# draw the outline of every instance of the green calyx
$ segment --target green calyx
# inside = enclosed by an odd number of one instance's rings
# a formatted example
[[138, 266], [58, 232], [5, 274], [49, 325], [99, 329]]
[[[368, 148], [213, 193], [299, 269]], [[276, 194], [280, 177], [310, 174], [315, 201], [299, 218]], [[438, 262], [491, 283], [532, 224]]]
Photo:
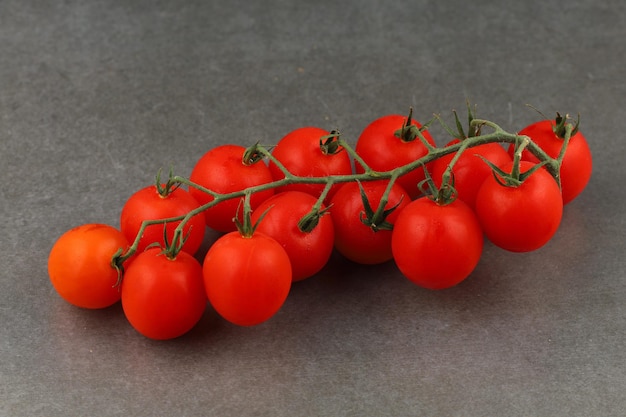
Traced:
[[389, 185], [385, 191], [380, 201], [376, 211], [373, 210], [366, 193], [360, 181], [357, 181], [360, 191], [361, 198], [364, 206], [364, 211], [360, 213], [360, 219], [362, 223], [369, 227], [375, 232], [383, 230], [393, 230], [393, 225], [385, 219], [401, 204], [402, 199], [395, 205], [388, 209], [384, 209], [388, 201], [388, 193], [391, 188], [392, 182], [390, 181]]
[[181, 183], [176, 180], [173, 171], [173, 167], [170, 166], [170, 169], [168, 175], [168, 180], [164, 185], [161, 181], [162, 168], [158, 170], [155, 180], [155, 186], [158, 193], [161, 197], [165, 198], [174, 191], [181, 186]]
[[344, 149], [339, 142], [339, 139], [341, 135], [338, 130], [332, 130], [329, 135], [322, 136], [319, 141], [320, 147], [321, 152], [325, 155], [334, 155], [344, 150]]
[[299, 230], [304, 233], [309, 233], [313, 231], [315, 227], [319, 224], [321, 217], [329, 213], [330, 206], [322, 209], [315, 207], [312, 210], [300, 219], [297, 225]]
[[[553, 127], [553, 131], [557, 137], [562, 138], [560, 139], [565, 139], [567, 132], [567, 128], [569, 117], [569, 115], [561, 116], [560, 112], [556, 112], [555, 124]], [[577, 119], [571, 130], [570, 137], [575, 135], [579, 131], [580, 118], [580, 114], [578, 114]]]
[[[252, 223], [251, 217], [252, 211], [250, 201], [251, 193], [247, 192], [242, 200], [241, 200], [236, 212], [237, 213], [233, 220], [239, 233], [245, 238], [249, 238], [252, 237], [257, 227], [273, 206], [268, 207], [259, 217], [256, 223]], [[239, 218], [239, 213], [243, 206], [243, 210], [241, 220]]]
[[427, 142], [422, 134], [423, 131], [427, 129], [427, 128], [430, 123], [430, 121], [419, 128], [412, 123], [413, 115], [413, 109], [411, 106], [409, 109], [409, 113], [402, 126], [402, 127], [394, 132], [394, 135], [404, 142], [411, 142], [415, 140], [415, 139], [419, 139], [423, 142]]
[[454, 186], [454, 176], [452, 173], [448, 176], [443, 176], [441, 186], [437, 187], [426, 167], [422, 166], [426, 177], [417, 185], [424, 195], [439, 205], [442, 206], [450, 204], [456, 200], [458, 196], [457, 190]]

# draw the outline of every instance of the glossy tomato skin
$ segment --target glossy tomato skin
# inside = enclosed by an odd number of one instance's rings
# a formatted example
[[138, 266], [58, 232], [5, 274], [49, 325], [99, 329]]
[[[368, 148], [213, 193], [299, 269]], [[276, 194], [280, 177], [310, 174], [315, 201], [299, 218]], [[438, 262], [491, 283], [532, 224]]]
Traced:
[[211, 247], [207, 253], [203, 265], [203, 274], [206, 292], [212, 306], [226, 320], [239, 326], [253, 326], [264, 322], [276, 314], [288, 296], [292, 280], [292, 271], [288, 255], [279, 243], [263, 233], [255, 233], [250, 237], [244, 237], [237, 231], [222, 235]]
[[[481, 185], [488, 176], [492, 175], [492, 168], [482, 160], [481, 156], [501, 168], [513, 160], [505, 148], [498, 143], [489, 143], [466, 149], [456, 162], [452, 169], [454, 177], [454, 186], [458, 194], [458, 198], [462, 200], [473, 209], [475, 206], [476, 195]], [[431, 175], [437, 187], [441, 187], [442, 177], [455, 154], [448, 154], [438, 159], [433, 162]], [[449, 146], [460, 142], [460, 140], [456, 139], [446, 144]]]
[[436, 290], [448, 288], [458, 284], [467, 278], [475, 268], [479, 261], [482, 253], [484, 240], [483, 233], [475, 214], [467, 204], [458, 199], [446, 205], [440, 205], [426, 196], [413, 201], [401, 212], [396, 221], [392, 236], [392, 249], [395, 262], [400, 270], [410, 281], [424, 288]]
[[151, 339], [164, 340], [176, 338], [188, 332], [198, 323], [205, 310], [207, 302], [203, 282], [201, 265], [193, 256], [183, 250], [172, 259], [163, 254], [161, 248], [150, 248], [138, 255], [127, 269], [122, 282], [121, 300], [124, 313], [130, 324], [141, 334]]
[[[563, 203], [568, 204], [581, 193], [589, 182], [592, 172], [592, 156], [587, 141], [579, 130], [576, 134], [571, 137], [561, 166], [560, 177], [561, 175], [561, 188]], [[553, 130], [555, 122], [551, 120], [542, 120], [526, 127], [519, 132], [520, 135], [525, 135], [529, 137], [551, 157], [556, 158], [559, 154], [562, 148], [563, 140], [556, 135]], [[525, 149], [522, 154], [522, 159], [537, 163], [538, 159], [531, 153]], [[509, 152], [512, 156], [515, 147], [512, 143], [509, 148]]]
[[[406, 117], [401, 115], [388, 115], [379, 118], [370, 123], [362, 132], [357, 141], [355, 151], [372, 169], [379, 171], [388, 171], [412, 162], [426, 155], [429, 151], [419, 138], [410, 141], [405, 141], [396, 136], [395, 132], [403, 127]], [[408, 192], [411, 199], [416, 199], [421, 193], [417, 185], [425, 178], [424, 170], [418, 168], [404, 175], [398, 179], [398, 183]], [[429, 143], [434, 146], [434, 140], [426, 129], [422, 134]], [[356, 171], [360, 173], [364, 172], [363, 167], [356, 162]], [[421, 124], [414, 119], [411, 123], [419, 128]], [[430, 169], [430, 164], [426, 164], [427, 169]]]
[[326, 214], [319, 218], [319, 222], [311, 232], [303, 232], [298, 227], [298, 222], [310, 212], [317, 199], [308, 193], [297, 191], [284, 191], [276, 194], [262, 203], [252, 214], [252, 222], [256, 224], [263, 213], [267, 212], [256, 228], [256, 232], [268, 235], [282, 245], [289, 257], [292, 268], [292, 281], [299, 281], [312, 276], [321, 270], [327, 263], [332, 253], [334, 242], [334, 226], [330, 215]]
[[[121, 230], [130, 243], [134, 241], [144, 220], [156, 220], [185, 215], [200, 206], [196, 199], [187, 191], [181, 188], [175, 189], [165, 196], [160, 195], [155, 184], [136, 191], [125, 203], [121, 212], [120, 221]], [[182, 249], [191, 254], [196, 253], [204, 239], [206, 226], [204, 214], [201, 212], [191, 218], [183, 230], [183, 236], [188, 236]], [[155, 242], [164, 248], [163, 227], [167, 232], [168, 242], [172, 243], [174, 231], [181, 221], [167, 223], [165, 226], [161, 224], [151, 225], [145, 228], [137, 249], [138, 253], [144, 251], [147, 246]]]
[[129, 245], [128, 241], [120, 231], [112, 226], [101, 224], [86, 224], [74, 228], [64, 233], [54, 244], [50, 252], [48, 260], [48, 269], [49, 277], [53, 286], [60, 296], [69, 303], [82, 308], [97, 309], [108, 307], [116, 303], [120, 298], [119, 288], [115, 285], [118, 281], [118, 272], [111, 264], [112, 257], [120, 249], [127, 250]]
[[[315, 127], [302, 127], [290, 132], [279, 141], [272, 151], [272, 155], [292, 174], [305, 177], [324, 177], [332, 175], [348, 175], [352, 173], [352, 168], [350, 158], [347, 152], [341, 151], [334, 153], [324, 153], [320, 147], [320, 139], [331, 133], [323, 129]], [[279, 188], [279, 191], [302, 191], [317, 197], [322, 193], [325, 184], [292, 184]], [[271, 161], [269, 167], [274, 180], [284, 179], [284, 173]], [[338, 187], [334, 185], [327, 196], [328, 202]]]
[[[479, 190], [476, 201], [476, 212], [486, 236], [497, 246], [513, 252], [527, 252], [535, 250], [541, 247], [549, 241], [558, 229], [562, 217], [563, 205], [560, 191], [556, 182], [550, 174], [544, 169], [539, 169], [532, 174], [520, 185], [516, 187], [509, 187], [499, 184], [493, 176], [488, 177]], [[520, 167], [522, 173], [536, 164], [526, 161], [522, 161]], [[510, 172], [512, 164], [504, 168], [505, 172]]]
[[[347, 182], [339, 189], [331, 201], [330, 211], [335, 229], [335, 247], [339, 253], [351, 261], [362, 264], [379, 264], [392, 259], [391, 242], [391, 230], [385, 230], [375, 231], [360, 220], [365, 210], [357, 182]], [[393, 224], [399, 214], [410, 201], [408, 194], [400, 185], [394, 183], [385, 208], [389, 209], [399, 204], [395, 211], [386, 218], [387, 222]], [[388, 183], [387, 181], [378, 180], [362, 182], [361, 184], [367, 196], [373, 211], [376, 211]]]
[[[191, 181], [213, 191], [220, 193], [229, 193], [243, 190], [250, 187], [272, 182], [272, 177], [267, 165], [261, 161], [250, 165], [245, 164], [241, 161], [246, 148], [236, 145], [222, 145], [210, 150], [201, 157], [194, 167], [190, 176]], [[236, 215], [241, 199], [233, 198], [222, 202], [204, 211], [206, 223], [210, 228], [220, 232], [228, 232], [236, 230], [236, 226], [232, 220]], [[270, 189], [252, 194], [250, 202], [252, 210], [257, 207], [260, 203], [274, 194], [274, 190]], [[214, 200], [211, 196], [192, 187], [189, 193], [202, 205]]]

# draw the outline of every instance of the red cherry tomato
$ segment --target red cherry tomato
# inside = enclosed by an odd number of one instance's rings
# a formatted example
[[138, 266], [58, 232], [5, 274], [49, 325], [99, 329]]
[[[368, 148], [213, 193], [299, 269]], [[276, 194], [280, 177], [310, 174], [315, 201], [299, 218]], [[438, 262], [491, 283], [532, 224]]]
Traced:
[[327, 214], [320, 217], [318, 223], [311, 232], [303, 232], [298, 227], [298, 222], [310, 212], [317, 199], [310, 194], [298, 191], [286, 191], [277, 193], [262, 203], [252, 214], [252, 222], [257, 223], [262, 214], [266, 213], [256, 228], [256, 232], [268, 235], [282, 245], [289, 257], [292, 267], [293, 281], [298, 281], [312, 276], [321, 270], [327, 263], [332, 253], [334, 241], [334, 228], [331, 216]]
[[[358, 138], [355, 149], [356, 153], [373, 169], [379, 171], [388, 171], [412, 162], [426, 155], [429, 151], [418, 137], [408, 141], [395, 134], [403, 128], [407, 118], [400, 115], [388, 115], [375, 120], [366, 127]], [[410, 198], [414, 199], [422, 193], [417, 186], [425, 177], [424, 170], [418, 168], [400, 177], [397, 181], [409, 194]], [[428, 131], [423, 131], [422, 135], [432, 146], [436, 144]], [[363, 167], [356, 162], [356, 171], [360, 173], [364, 172]], [[415, 120], [411, 120], [411, 124], [418, 128], [422, 125]], [[430, 169], [430, 164], [426, 164], [427, 169]]]
[[[528, 252], [539, 248], [548, 242], [558, 229], [562, 217], [563, 205], [560, 190], [554, 178], [544, 169], [539, 169], [533, 173], [518, 186], [514, 187], [505, 186], [499, 183], [493, 175], [487, 178], [479, 190], [476, 200], [476, 213], [486, 236], [497, 246], [513, 252]], [[519, 166], [522, 173], [536, 164], [523, 160]], [[512, 163], [502, 169], [506, 172], [511, 172]]]
[[425, 196], [412, 202], [403, 209], [396, 220], [392, 235], [392, 249], [394, 259], [399, 269], [409, 280], [422, 287], [430, 289], [444, 289], [456, 285], [468, 277], [475, 268], [481, 256], [483, 247], [483, 234], [476, 216], [469, 206], [459, 199], [442, 206]]
[[[512, 161], [511, 157], [505, 149], [498, 143], [490, 143], [466, 149], [461, 155], [454, 165], [452, 171], [454, 178], [454, 186], [458, 194], [458, 198], [462, 200], [473, 209], [475, 206], [476, 195], [481, 185], [488, 176], [493, 174], [491, 167], [482, 160], [480, 156], [488, 160], [498, 167], [501, 168]], [[431, 175], [437, 188], [441, 187], [442, 176], [453, 158], [455, 154], [448, 154], [438, 159], [433, 162]], [[446, 145], [449, 146], [460, 142], [460, 140], [456, 139]]]
[[250, 326], [260, 324], [276, 314], [288, 296], [292, 280], [292, 271], [288, 255], [279, 243], [263, 233], [255, 233], [249, 237], [244, 237], [237, 231], [222, 235], [211, 247], [207, 253], [203, 265], [203, 271], [206, 293], [210, 302], [216, 311], [226, 320], [241, 326]]
[[102, 224], [86, 224], [74, 228], [64, 233], [54, 244], [48, 257], [48, 272], [52, 285], [61, 297], [75, 306], [92, 309], [98, 309], [108, 307], [120, 300], [120, 292], [116, 284], [118, 280], [118, 272], [111, 264], [112, 258], [119, 249], [126, 250], [129, 245], [127, 240], [120, 231], [110, 226]]
[[[333, 175], [347, 175], [352, 173], [351, 161], [347, 152], [340, 150], [334, 153], [320, 146], [320, 140], [331, 133], [323, 129], [315, 127], [303, 127], [290, 132], [279, 141], [272, 151], [272, 155], [292, 174], [305, 177], [323, 177]], [[319, 198], [324, 188], [325, 184], [292, 184], [279, 188], [279, 191], [302, 191]], [[275, 163], [270, 162], [269, 167], [274, 179], [279, 180], [284, 178], [284, 174]], [[325, 201], [329, 201], [338, 186], [333, 186], [329, 192]]]
[[[272, 177], [268, 167], [262, 161], [248, 165], [243, 163], [244, 147], [236, 145], [221, 145], [205, 153], [196, 164], [191, 173], [190, 180], [195, 183], [213, 191], [222, 194], [240, 191], [250, 187], [272, 182]], [[220, 232], [229, 232], [237, 229], [232, 219], [236, 216], [240, 202], [238, 198], [223, 201], [205, 211], [206, 222], [209, 227]], [[256, 208], [260, 203], [274, 194], [274, 190], [270, 189], [252, 194], [250, 202], [252, 209]], [[189, 193], [202, 205], [214, 200], [212, 196], [192, 187]]]
[[141, 334], [151, 339], [164, 340], [178, 337], [186, 333], [196, 325], [205, 311], [207, 301], [204, 289], [201, 265], [193, 256], [182, 250], [172, 259], [165, 255], [160, 248], [150, 248], [136, 257], [126, 271], [122, 283], [121, 298], [124, 314], [132, 326]]
[[[331, 201], [330, 211], [335, 229], [335, 247], [342, 255], [356, 263], [367, 264], [378, 264], [388, 261], [392, 258], [391, 243], [391, 230], [382, 230], [374, 231], [372, 227], [366, 225], [361, 220], [365, 214], [365, 210], [358, 183], [351, 182], [343, 184]], [[397, 205], [396, 209], [385, 220], [392, 225], [400, 212], [410, 201], [408, 194], [400, 185], [394, 183], [384, 209], [389, 209]], [[376, 211], [389, 181], [368, 181], [361, 184], [373, 211]]]
[[[151, 185], [136, 192], [127, 200], [122, 210], [120, 222], [122, 232], [130, 243], [134, 241], [144, 220], [156, 220], [185, 215], [200, 206], [197, 200], [187, 191], [181, 188], [174, 189], [164, 196], [159, 193], [155, 185]], [[200, 212], [189, 220], [183, 230], [183, 236], [188, 237], [182, 249], [191, 254], [195, 254], [203, 242], [206, 226], [204, 213]], [[137, 249], [140, 253], [149, 245], [155, 242], [164, 248], [163, 230], [165, 226], [167, 232], [168, 242], [172, 243], [174, 231], [181, 221], [167, 223], [166, 225], [160, 224], [151, 225], [145, 228]]]
[[[583, 191], [590, 179], [592, 172], [592, 157], [590, 149], [584, 136], [579, 131], [570, 138], [560, 170], [562, 199], [564, 204], [569, 203]], [[532, 124], [521, 130], [518, 134], [528, 136], [552, 158], [556, 158], [560, 153], [563, 143], [563, 139], [558, 136], [554, 131], [555, 121], [549, 120], [544, 120]], [[537, 158], [527, 150], [523, 150], [522, 159], [536, 163], [539, 162]], [[512, 143], [509, 148], [509, 152], [512, 156], [515, 147]]]

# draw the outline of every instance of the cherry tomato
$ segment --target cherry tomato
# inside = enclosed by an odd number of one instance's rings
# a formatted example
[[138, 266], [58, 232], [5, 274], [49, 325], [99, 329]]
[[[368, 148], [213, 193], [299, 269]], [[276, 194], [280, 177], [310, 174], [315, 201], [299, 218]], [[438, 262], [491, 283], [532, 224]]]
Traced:
[[[391, 230], [380, 230], [376, 231], [361, 220], [367, 214], [361, 195], [358, 183], [354, 182], [347, 182], [339, 189], [331, 201], [330, 211], [335, 229], [335, 247], [339, 253], [356, 263], [365, 264], [379, 264], [392, 259], [391, 242]], [[396, 209], [385, 219], [392, 226], [400, 212], [410, 201], [408, 194], [400, 185], [394, 182], [384, 209], [389, 209], [397, 205]], [[389, 181], [368, 181], [361, 184], [364, 190], [372, 210], [376, 211]]]
[[186, 333], [196, 325], [205, 311], [207, 301], [202, 278], [202, 268], [199, 262], [189, 253], [181, 251], [174, 258], [170, 258], [163, 253], [161, 248], [150, 248], [136, 257], [126, 271], [122, 282], [121, 299], [124, 314], [132, 326], [141, 334], [151, 339], [164, 340], [178, 337]]
[[73, 305], [84, 308], [97, 309], [108, 307], [120, 300], [120, 292], [116, 284], [118, 280], [118, 271], [111, 265], [112, 258], [119, 249], [126, 250], [129, 245], [127, 240], [121, 232], [113, 227], [102, 224], [86, 224], [74, 228], [64, 233], [54, 244], [48, 257], [48, 272], [52, 285], [61, 297]]
[[[476, 195], [480, 187], [486, 178], [492, 174], [491, 167], [482, 160], [479, 156], [481, 156], [500, 168], [512, 161], [511, 157], [508, 153], [505, 148], [498, 143], [489, 143], [466, 149], [458, 159], [452, 169], [454, 184], [459, 199], [463, 200], [467, 204], [473, 209], [475, 205]], [[438, 159], [433, 162], [431, 175], [437, 188], [441, 187], [442, 176], [453, 158], [455, 154], [448, 154]], [[448, 146], [461, 142], [458, 138], [446, 144]]]
[[[312, 276], [321, 270], [329, 260], [333, 249], [334, 239], [334, 227], [330, 214], [319, 216], [317, 225], [309, 232], [303, 232], [298, 227], [299, 221], [310, 212], [317, 199], [310, 194], [298, 191], [286, 191], [277, 193], [262, 203], [252, 214], [252, 222], [257, 223], [262, 214], [266, 213], [256, 228], [256, 233], [263, 233], [271, 237], [281, 244], [289, 256], [292, 267], [292, 281], [298, 281]], [[320, 210], [325, 210], [323, 205]]]
[[[406, 117], [399, 115], [388, 115], [375, 120], [366, 127], [358, 138], [355, 149], [356, 153], [373, 169], [379, 171], [388, 171], [412, 162], [426, 155], [429, 151], [419, 138], [407, 140], [397, 135], [406, 123]], [[418, 168], [400, 177], [397, 181], [409, 194], [410, 198], [414, 199], [422, 193], [417, 186], [425, 177], [423, 170]], [[434, 141], [429, 132], [425, 130], [421, 133], [429, 143], [434, 146]], [[356, 162], [356, 171], [360, 173], [364, 172], [363, 167]], [[411, 119], [411, 124], [418, 128], [422, 125], [415, 120]], [[426, 164], [427, 169], [430, 169], [430, 164]]]
[[[569, 203], [583, 191], [590, 179], [592, 172], [592, 157], [590, 149], [584, 136], [579, 131], [571, 137], [562, 162], [560, 171], [562, 199], [564, 204]], [[551, 157], [556, 158], [560, 153], [563, 143], [563, 139], [556, 134], [553, 129], [556, 123], [554, 120], [542, 120], [526, 127], [519, 132], [519, 134], [528, 136]], [[523, 150], [522, 159], [536, 163], [539, 162], [537, 158], [527, 150]], [[514, 149], [514, 143], [509, 146], [509, 152], [512, 156]]]
[[[120, 223], [122, 232], [130, 243], [134, 241], [144, 220], [157, 220], [184, 215], [200, 206], [196, 199], [187, 191], [181, 188], [172, 190], [164, 196], [160, 194], [155, 185], [151, 185], [136, 192], [127, 200], [122, 209]], [[190, 218], [183, 229], [183, 236], [188, 237], [182, 249], [191, 254], [195, 254], [203, 242], [206, 226], [204, 213], [202, 212]], [[168, 242], [172, 243], [174, 231], [181, 221], [167, 223], [166, 225], [160, 224], [151, 225], [145, 228], [137, 249], [140, 253], [149, 245], [155, 242], [164, 248], [163, 230], [165, 226]]]
[[[554, 179], [545, 169], [539, 169], [526, 178], [519, 186], [505, 186], [499, 183], [493, 175], [487, 178], [479, 190], [476, 199], [476, 213], [486, 236], [497, 246], [513, 252], [528, 252], [539, 248], [548, 242], [558, 229], [562, 216], [563, 206], [560, 189]], [[520, 168], [522, 173], [536, 164], [526, 161], [521, 161]], [[506, 172], [511, 172], [512, 163], [502, 169]]]
[[206, 293], [211, 304], [218, 313], [229, 322], [242, 326], [250, 326], [259, 324], [271, 318], [282, 306], [288, 295], [292, 280], [292, 271], [288, 255], [280, 244], [268, 236], [261, 233], [255, 233], [249, 238], [236, 231], [221, 236], [211, 247], [207, 253], [203, 265], [203, 271]]
[[469, 206], [459, 198], [448, 204], [440, 205], [426, 196], [413, 201], [403, 209], [396, 220], [392, 235], [392, 248], [394, 260], [399, 269], [409, 280], [422, 287], [430, 289], [444, 289], [456, 285], [468, 277], [475, 268], [481, 256], [483, 247], [483, 233], [475, 214]]
[[[236, 145], [221, 145], [205, 153], [196, 164], [191, 173], [190, 180], [199, 185], [218, 193], [228, 193], [240, 191], [250, 187], [272, 182], [272, 177], [267, 165], [261, 161], [249, 165], [243, 163], [244, 147]], [[233, 198], [219, 203], [204, 212], [207, 225], [214, 230], [221, 232], [228, 232], [236, 230], [236, 226], [232, 220], [237, 215], [240, 199]], [[253, 210], [260, 203], [274, 194], [274, 190], [270, 189], [252, 194], [250, 203]], [[202, 205], [214, 200], [212, 196], [192, 187], [189, 193]]]
[[[351, 161], [348, 153], [340, 149], [334, 151], [332, 142], [327, 146], [321, 146], [320, 141], [331, 133], [327, 131], [316, 127], [303, 127], [290, 132], [279, 141], [272, 151], [272, 155], [292, 174], [305, 177], [323, 177], [333, 175], [347, 175], [352, 173]], [[292, 184], [279, 188], [279, 191], [302, 191], [319, 198], [324, 188], [324, 184]], [[274, 179], [279, 180], [284, 178], [284, 174], [275, 163], [270, 162], [269, 167]], [[338, 186], [333, 186], [326, 197], [328, 202], [338, 187]]]

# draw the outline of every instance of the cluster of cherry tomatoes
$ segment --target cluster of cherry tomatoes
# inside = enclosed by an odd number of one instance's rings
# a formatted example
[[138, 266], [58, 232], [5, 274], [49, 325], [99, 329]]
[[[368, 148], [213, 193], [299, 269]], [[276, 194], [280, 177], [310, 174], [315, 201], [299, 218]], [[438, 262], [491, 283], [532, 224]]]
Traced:
[[[238, 325], [249, 326], [265, 322], [281, 308], [293, 283], [314, 276], [325, 266], [334, 250], [354, 262], [368, 265], [394, 261], [401, 273], [417, 285], [434, 290], [454, 286], [471, 274], [480, 259], [485, 238], [503, 249], [518, 252], [532, 251], [544, 245], [554, 235], [561, 221], [563, 207], [583, 190], [591, 175], [592, 162], [588, 144], [575, 125], [560, 164], [560, 183], [525, 149], [514, 159], [518, 144], [485, 143], [465, 149], [459, 156], [451, 152], [398, 176], [376, 178], [376, 173], [390, 172], [431, 154], [437, 147], [429, 132], [409, 116], [387, 115], [368, 124], [349, 153], [337, 133], [314, 127], [298, 128], [282, 138], [264, 158], [243, 158], [247, 148], [233, 144], [215, 147], [202, 156], [192, 170], [187, 187], [176, 181], [156, 182], [129, 197], [120, 214], [120, 229], [101, 224], [86, 224], [67, 231], [55, 243], [49, 255], [48, 270], [53, 287], [67, 302], [83, 308], [105, 308], [121, 300], [125, 317], [138, 332], [152, 339], [170, 339], [186, 333], [201, 319], [208, 301], [223, 318]], [[556, 120], [543, 120], [520, 130], [552, 158], [557, 158], [561, 151], [567, 119], [558, 116]], [[201, 261], [197, 256], [208, 227], [221, 233]], [[466, 135], [462, 128], [448, 147], [481, 136], [476, 126]], [[294, 178], [339, 178], [335, 181], [284, 181], [290, 174]], [[256, 187], [262, 187], [242, 198], [227, 198], [230, 194]], [[182, 216], [193, 213], [182, 226], [176, 235]], [[178, 219], [167, 222], [144, 223], [161, 219]]]

